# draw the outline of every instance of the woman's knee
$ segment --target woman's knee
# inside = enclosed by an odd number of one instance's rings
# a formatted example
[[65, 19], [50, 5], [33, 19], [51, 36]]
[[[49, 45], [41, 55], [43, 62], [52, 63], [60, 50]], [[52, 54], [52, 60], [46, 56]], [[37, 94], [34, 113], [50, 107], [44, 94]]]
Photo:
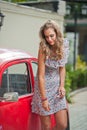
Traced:
[[42, 124], [42, 130], [51, 130], [51, 125], [48, 123], [44, 123], [46, 124]]
[[66, 110], [62, 110], [60, 111], [55, 114], [55, 116], [57, 128], [58, 130], [62, 129], [60, 130], [65, 130], [67, 127], [67, 115]]
[[67, 123], [64, 123], [61, 125], [64, 130], [67, 128]]
[[58, 130], [61, 129], [62, 130], [66, 130], [67, 126], [67, 123], [61, 123], [57, 124], [57, 126]]
[[51, 130], [51, 125], [49, 124], [45, 124], [44, 126], [45, 130]]

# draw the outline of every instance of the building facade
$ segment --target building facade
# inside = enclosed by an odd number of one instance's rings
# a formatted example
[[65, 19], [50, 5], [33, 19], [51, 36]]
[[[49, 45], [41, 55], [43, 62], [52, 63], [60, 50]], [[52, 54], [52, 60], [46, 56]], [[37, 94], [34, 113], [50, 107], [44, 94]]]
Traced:
[[87, 1], [85, 0], [81, 1], [79, 0], [75, 0], [73, 3], [71, 0], [71, 2], [68, 0], [68, 2], [66, 2], [66, 9], [67, 15], [65, 19], [66, 23], [66, 26], [65, 26], [67, 34], [70, 35], [72, 34], [73, 36], [72, 35], [73, 43], [73, 47], [75, 51], [74, 52], [75, 54], [78, 53], [78, 56], [79, 54], [82, 60], [87, 62]]
[[[28, 52], [34, 56], [37, 57], [37, 52], [39, 44], [39, 29], [42, 24], [49, 19], [55, 20], [60, 26], [60, 27], [63, 33], [64, 27], [64, 13], [62, 13], [58, 14], [57, 12], [53, 12], [49, 10], [39, 9], [34, 7], [26, 6], [17, 4], [9, 3], [11, 2], [0, 1], [0, 8], [1, 12], [5, 15], [3, 25], [1, 28], [0, 33], [0, 47], [3, 48], [11, 48], [20, 49], [24, 50]], [[65, 2], [64, 3], [65, 5]]]

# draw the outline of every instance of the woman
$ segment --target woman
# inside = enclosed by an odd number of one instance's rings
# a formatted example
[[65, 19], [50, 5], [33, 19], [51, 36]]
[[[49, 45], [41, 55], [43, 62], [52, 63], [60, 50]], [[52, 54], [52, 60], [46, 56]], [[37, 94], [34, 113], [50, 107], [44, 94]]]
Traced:
[[38, 55], [38, 69], [37, 76], [35, 80], [34, 94], [32, 102], [32, 112], [39, 114], [40, 116], [42, 126], [42, 130], [51, 130], [51, 122], [50, 115], [53, 114], [54, 114], [55, 119], [56, 123], [55, 129], [54, 127], [53, 130], [65, 130], [67, 126], [67, 109], [65, 95], [65, 90], [64, 86], [65, 78], [65, 64], [67, 63], [68, 53], [69, 52], [68, 43], [67, 39], [63, 39], [62, 33], [61, 32], [56, 22], [51, 20], [48, 20], [40, 29], [40, 40], [41, 38], [40, 45]]

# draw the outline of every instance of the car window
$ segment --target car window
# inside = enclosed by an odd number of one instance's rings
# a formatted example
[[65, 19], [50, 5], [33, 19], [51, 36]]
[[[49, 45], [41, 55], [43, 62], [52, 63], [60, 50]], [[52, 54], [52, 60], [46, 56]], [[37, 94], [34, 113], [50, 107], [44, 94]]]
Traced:
[[34, 77], [35, 78], [37, 74], [37, 70], [38, 64], [35, 62], [30, 63], [32, 64], [32, 66]]
[[0, 90], [0, 96], [4, 96], [2, 95], [6, 92], [18, 92], [19, 95], [23, 95], [27, 94], [31, 92], [31, 86], [29, 74], [27, 67], [27, 64], [23, 63], [21, 63], [19, 64], [13, 65], [7, 68], [4, 72], [2, 78], [2, 84]]

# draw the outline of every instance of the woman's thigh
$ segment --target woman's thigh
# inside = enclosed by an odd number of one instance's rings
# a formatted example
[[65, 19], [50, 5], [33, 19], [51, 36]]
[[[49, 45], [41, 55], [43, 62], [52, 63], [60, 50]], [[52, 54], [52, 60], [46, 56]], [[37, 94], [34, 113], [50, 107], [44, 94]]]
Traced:
[[56, 113], [55, 114], [56, 125], [58, 125], [66, 128], [67, 126], [67, 109], [62, 109], [64, 110], [61, 110]]
[[51, 128], [51, 120], [50, 116], [40, 116], [41, 124], [42, 130], [50, 130]]

